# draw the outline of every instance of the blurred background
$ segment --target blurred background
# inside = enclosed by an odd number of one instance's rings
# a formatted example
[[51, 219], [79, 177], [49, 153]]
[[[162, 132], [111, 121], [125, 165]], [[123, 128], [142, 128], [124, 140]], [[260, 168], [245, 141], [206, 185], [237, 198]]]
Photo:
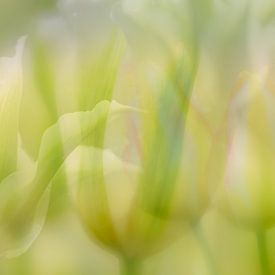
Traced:
[[[112, 99], [124, 104], [139, 108], [147, 104], [164, 85], [170, 67], [182, 57], [189, 67], [180, 72], [192, 75], [183, 85], [190, 85], [192, 106], [196, 109], [214, 132], [218, 129], [225, 115], [233, 93], [247, 88], [242, 78], [248, 72], [267, 76], [267, 90], [272, 90], [274, 97], [275, 33], [275, 2], [270, 0], [39, 0], [1, 0], [0, 5], [0, 56], [14, 56], [14, 50], [19, 38], [26, 36], [22, 61], [23, 91], [19, 119], [20, 144], [30, 159], [35, 162], [38, 158], [42, 138], [46, 129], [55, 123], [62, 114], [90, 110], [102, 99]], [[78, 213], [72, 202], [72, 194], [66, 172], [61, 170], [51, 184], [51, 195], [44, 225], [39, 235], [26, 252], [16, 258], [0, 258], [0, 273], [4, 275], [120, 275], [119, 259], [95, 239], [88, 237], [79, 220]], [[267, 248], [269, 260], [269, 273], [263, 273], [259, 259], [257, 243], [253, 229], [235, 223], [210, 204], [204, 210], [199, 220], [218, 272], [212, 274], [231, 275], [275, 275], [275, 229], [271, 226], [265, 231], [268, 237]], [[180, 225], [181, 235], [162, 250], [145, 259], [140, 274], [161, 275], [175, 274], [196, 275], [210, 274], [207, 262], [201, 249], [201, 245], [188, 222], [184, 221]], [[118, 153], [122, 149], [110, 130], [106, 138]], [[105, 84], [112, 90], [112, 95], [99, 93]], [[89, 98], [98, 91], [98, 98]], [[115, 190], [123, 194], [124, 190]]]

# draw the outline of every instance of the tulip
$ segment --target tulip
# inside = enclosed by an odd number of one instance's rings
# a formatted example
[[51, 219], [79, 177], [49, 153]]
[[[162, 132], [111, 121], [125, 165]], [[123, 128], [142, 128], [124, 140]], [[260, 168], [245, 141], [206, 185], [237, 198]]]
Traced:
[[218, 199], [218, 207], [225, 215], [230, 220], [236, 224], [246, 229], [257, 233], [257, 237], [263, 274], [270, 274], [267, 251], [266, 234], [266, 230], [274, 226], [275, 220], [274, 188], [273, 183], [275, 175], [274, 172], [274, 138], [273, 134], [274, 127], [273, 122], [275, 117], [273, 108], [274, 96], [266, 80], [265, 74], [261, 75], [254, 75], [246, 72], [247, 85], [240, 90], [233, 98], [228, 114], [226, 127], [227, 139], [227, 147], [228, 155], [224, 171], [223, 182]]
[[203, 252], [209, 264], [210, 272], [217, 274], [216, 268], [212, 254], [209, 248], [200, 224], [201, 217], [205, 214], [211, 205], [221, 176], [224, 151], [219, 135], [205, 117], [192, 94], [196, 75], [196, 64], [192, 64], [195, 60], [184, 53], [181, 58], [170, 67], [160, 91], [148, 107], [149, 115], [145, 120], [145, 125], [143, 137], [143, 151], [140, 180], [143, 191], [140, 198], [143, 208], [149, 213], [165, 221], [181, 222], [190, 225], [200, 244]]
[[[216, 141], [208, 125], [201, 117], [195, 107], [191, 106], [187, 114], [193, 72], [186, 69], [191, 64], [179, 63], [175, 72], [173, 69], [167, 81], [167, 89], [157, 95], [156, 105], [152, 104], [141, 117], [145, 117], [144, 127], [139, 128], [138, 135], [134, 133], [134, 140], [144, 139], [139, 151], [138, 160], [130, 153], [130, 162], [119, 149], [116, 154], [104, 149], [106, 145], [100, 134], [94, 133], [98, 146], [78, 148], [67, 160], [67, 172], [74, 188], [74, 199], [84, 227], [89, 236], [96, 239], [105, 247], [120, 255], [123, 259], [126, 274], [134, 274], [138, 272], [137, 263], [161, 247], [170, 240], [178, 236], [178, 225], [184, 221], [191, 224], [203, 245], [203, 249], [209, 253], [197, 224], [207, 209], [213, 195], [218, 178], [215, 168], [220, 159], [220, 146], [217, 141], [214, 151], [212, 144]], [[182, 70], [190, 74], [181, 82], [175, 81]], [[132, 136], [129, 141], [124, 139], [118, 140], [124, 149], [124, 144], [135, 144]], [[108, 139], [108, 132], [114, 140], [115, 132], [109, 132], [107, 122], [104, 139]], [[116, 124], [116, 129], [122, 136], [125, 129]], [[172, 229], [174, 234], [168, 236]], [[105, 128], [103, 120], [102, 130]], [[128, 145], [132, 149], [134, 145]]]
[[[38, 49], [34, 64], [37, 72], [38, 90], [48, 104], [46, 112], [49, 116], [45, 125], [39, 129], [39, 133], [33, 134], [33, 129], [24, 124], [23, 129], [24, 145], [32, 155], [38, 156], [38, 166], [33, 183], [34, 188], [31, 197], [39, 198], [44, 190], [68, 156], [79, 144], [86, 145], [92, 145], [92, 148], [82, 147], [73, 153], [73, 159], [80, 159], [81, 166], [77, 164], [79, 177], [74, 181], [80, 185], [76, 205], [79, 210], [82, 222], [89, 235], [94, 237], [107, 247], [119, 252], [130, 266], [153, 250], [156, 241], [148, 241], [155, 236], [160, 238], [170, 222], [184, 221], [191, 224], [197, 234], [201, 234], [198, 225], [201, 217], [207, 210], [212, 198], [218, 178], [218, 163], [222, 154], [219, 150], [220, 143], [213, 144], [216, 140], [209, 128], [193, 106], [188, 108], [195, 75], [197, 67], [197, 47], [190, 57], [183, 56], [183, 64], [175, 62], [171, 75], [165, 80], [154, 106], [150, 106], [145, 129], [143, 148], [144, 152], [140, 167], [129, 165], [121, 157], [104, 150], [103, 138], [105, 134], [104, 127], [98, 127], [92, 124], [84, 123], [93, 133], [88, 139], [82, 140], [82, 132], [75, 131], [76, 124], [71, 125], [69, 121], [74, 118], [72, 114], [67, 114], [43, 134], [46, 127], [53, 124], [64, 110], [71, 112], [71, 108], [67, 109], [62, 99], [61, 109], [56, 96], [54, 79], [42, 47], [42, 52]], [[95, 65], [98, 69], [94, 75], [86, 74], [80, 71], [81, 84], [77, 92], [77, 100], [79, 104], [74, 110], [89, 112], [73, 114], [75, 119], [82, 125], [85, 116], [92, 118], [103, 105], [95, 105], [102, 99], [111, 99], [114, 86], [113, 68], [117, 65], [117, 53], [115, 47], [107, 53], [115, 54], [115, 63], [107, 62], [113, 58], [103, 58]], [[126, 201], [134, 201], [130, 204], [134, 211], [127, 211], [129, 203], [125, 205], [109, 202], [104, 188], [112, 178], [110, 175], [115, 175], [114, 182], [119, 181], [126, 186], [131, 181], [136, 183], [132, 185], [133, 190], [137, 184], [142, 191], [137, 192], [137, 204], [130, 194]], [[149, 36], [140, 25], [120, 11], [118, 19], [115, 6], [112, 11], [113, 18], [123, 25], [127, 37], [132, 43], [133, 33], [128, 30], [135, 29], [134, 34], [147, 34], [144, 38], [153, 44], [162, 40], [161, 35], [149, 32]], [[195, 24], [201, 32], [203, 22], [209, 20], [209, 14], [213, 13], [209, 0], [206, 5], [207, 9], [203, 19], [197, 18]], [[106, 19], [104, 8], [108, 4], [95, 2], [87, 5], [98, 6]], [[29, 105], [31, 101], [25, 100], [24, 114], [31, 115]], [[118, 222], [112, 220], [119, 220], [121, 216], [126, 225], [122, 229], [117, 227]], [[75, 14], [77, 22], [81, 23], [86, 19]], [[70, 145], [63, 150], [64, 143], [63, 135]], [[133, 222], [138, 217], [146, 226]], [[140, 245], [129, 245], [131, 239]], [[102, 27], [110, 26], [110, 19], [108, 14], [107, 24]], [[188, 51], [193, 45], [187, 41]], [[33, 136], [36, 146], [28, 138]], [[41, 127], [41, 120], [37, 118], [37, 124]], [[64, 122], [68, 123], [63, 133]], [[121, 209], [131, 214], [120, 213]], [[24, 209], [30, 209], [27, 202]], [[110, 162], [116, 167], [114, 172]], [[103, 73], [104, 81], [99, 80]], [[119, 208], [114, 213], [110, 210]], [[89, 199], [98, 195], [93, 201]], [[129, 174], [129, 180], [124, 178]], [[100, 123], [105, 123], [104, 118]], [[123, 175], [124, 168], [127, 172]], [[95, 185], [95, 190], [90, 187]], [[217, 174], [212, 172], [216, 169]]]
[[[165, 223], [137, 209], [134, 197], [137, 186], [133, 179], [138, 178], [139, 170], [134, 164], [128, 164], [117, 157], [112, 153], [102, 149], [107, 117], [112, 121], [124, 114], [134, 113], [138, 110], [112, 102], [102, 101], [91, 111], [74, 113], [63, 115], [56, 124], [49, 128], [43, 136], [37, 165], [31, 184], [32, 189], [23, 204], [21, 213], [28, 213], [31, 208], [37, 201], [63, 166], [72, 159], [74, 162], [68, 171], [68, 179], [74, 180], [77, 187], [76, 205], [85, 228], [89, 236], [93, 236], [104, 245], [118, 253], [124, 259], [126, 275], [130, 272], [137, 272], [139, 260], [159, 247], [159, 233], [151, 240], [152, 228], [158, 233]], [[108, 205], [105, 189], [105, 180], [108, 181], [108, 185], [111, 189], [112, 208]], [[116, 193], [119, 185], [124, 193]], [[175, 234], [167, 234], [166, 239], [170, 238]], [[75, 157], [76, 152], [80, 152], [80, 157]], [[106, 162], [107, 168], [102, 170]], [[125, 193], [125, 188], [130, 191]], [[107, 159], [104, 163], [102, 158]], [[87, 138], [90, 139], [87, 145]], [[79, 178], [73, 175], [78, 174]]]
[[[125, 153], [119, 157], [109, 149], [102, 149], [107, 145], [103, 143], [103, 147], [95, 147], [79, 146], [66, 160], [66, 169], [72, 192], [73, 194], [74, 202], [84, 228], [90, 238], [97, 241], [105, 248], [109, 250], [122, 259], [122, 274], [138, 274], [140, 269], [140, 262], [146, 257], [159, 250], [179, 233], [173, 223], [170, 224], [145, 212], [141, 207], [139, 199], [140, 193], [140, 186], [139, 182], [140, 174], [140, 166], [134, 161], [135, 157], [131, 156], [131, 152]], [[117, 141], [123, 142], [121, 138], [124, 132], [121, 124], [117, 120], [109, 119], [106, 125], [107, 136], [110, 124], [116, 125], [116, 134], [112, 131], [112, 145], [116, 143], [113, 139], [117, 137]], [[139, 112], [132, 108], [128, 108], [126, 115], [130, 116]], [[125, 144], [118, 146], [117, 151], [121, 153], [121, 146], [125, 152]], [[120, 108], [127, 108], [122, 106], [116, 105]], [[123, 141], [127, 144], [127, 139]], [[131, 161], [129, 161], [129, 153]], [[101, 135], [97, 137], [100, 139]]]

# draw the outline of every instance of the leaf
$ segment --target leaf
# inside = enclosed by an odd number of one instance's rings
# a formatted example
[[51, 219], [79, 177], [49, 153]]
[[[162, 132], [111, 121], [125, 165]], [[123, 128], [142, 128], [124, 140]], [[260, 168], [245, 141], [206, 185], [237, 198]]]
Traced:
[[190, 98], [196, 73], [196, 65], [188, 60], [189, 56], [184, 54], [177, 62], [172, 62], [166, 77], [166, 80], [157, 98], [152, 116], [147, 119], [146, 126], [145, 140], [144, 144], [145, 148], [145, 153], [143, 163], [143, 172], [140, 179], [143, 184], [141, 195], [141, 199], [148, 210], [158, 216], [166, 216], [170, 210], [171, 202], [174, 191], [177, 184], [177, 179], [179, 171], [186, 123], [186, 119], [189, 106]]
[[1, 209], [0, 236], [0, 258], [11, 258], [19, 256], [27, 250], [40, 233], [45, 221], [49, 203], [50, 193], [50, 188], [47, 188], [38, 201], [36, 206], [31, 209], [31, 214], [21, 216], [21, 219], [14, 220], [13, 218], [16, 213], [20, 212], [21, 200], [24, 200], [28, 195], [29, 188], [21, 186], [21, 173], [14, 173], [4, 180], [0, 190], [1, 196]]
[[25, 252], [29, 248], [40, 232], [44, 223], [47, 212], [50, 192], [50, 188], [47, 188], [36, 206], [31, 209], [31, 215], [27, 214], [32, 218], [27, 218], [21, 215], [20, 219], [15, 220], [14, 217], [20, 210], [22, 205], [21, 202], [26, 199], [30, 190], [30, 183], [35, 171], [35, 163], [28, 157], [24, 151], [19, 150], [18, 157], [18, 170], [14, 173], [5, 178], [0, 186], [0, 258], [10, 258], [18, 256]]

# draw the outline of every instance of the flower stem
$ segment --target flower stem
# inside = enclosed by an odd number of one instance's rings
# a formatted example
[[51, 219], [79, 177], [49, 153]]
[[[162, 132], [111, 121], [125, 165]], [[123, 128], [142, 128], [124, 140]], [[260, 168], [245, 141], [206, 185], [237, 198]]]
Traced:
[[214, 258], [210, 248], [208, 242], [199, 222], [197, 223], [192, 225], [193, 231], [196, 237], [201, 249], [203, 255], [208, 266], [209, 272], [210, 275], [218, 275], [217, 266], [216, 266]]
[[271, 275], [270, 268], [270, 266], [268, 256], [267, 242], [266, 233], [265, 231], [259, 231], [256, 233], [257, 239], [257, 243], [259, 255], [259, 259], [261, 267], [262, 275]]
[[140, 261], [138, 260], [133, 258], [123, 257], [121, 261], [121, 275], [136, 275], [140, 274]]

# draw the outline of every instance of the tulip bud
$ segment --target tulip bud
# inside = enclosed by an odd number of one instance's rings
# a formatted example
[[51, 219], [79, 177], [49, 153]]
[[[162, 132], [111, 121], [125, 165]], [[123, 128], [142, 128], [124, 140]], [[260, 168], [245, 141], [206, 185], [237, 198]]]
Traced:
[[231, 220], [240, 225], [253, 229], [263, 229], [273, 226], [275, 221], [274, 186], [273, 182], [275, 178], [274, 167], [274, 125], [275, 114], [273, 104], [275, 98], [273, 93], [267, 87], [264, 79], [248, 73], [247, 84], [240, 92], [236, 94], [232, 102], [228, 118], [228, 139], [227, 148], [228, 154], [219, 201], [219, 206]]
[[[134, 141], [128, 138], [128, 134], [133, 138], [131, 129], [136, 127], [132, 122], [129, 126], [129, 117], [133, 114], [138, 113], [142, 114], [135, 109], [129, 107], [125, 110], [128, 123], [124, 124], [119, 122], [121, 116], [114, 118], [108, 119], [105, 133], [112, 134], [112, 140], [107, 143], [109, 137], [105, 137], [105, 141], [103, 147], [112, 145], [114, 151], [121, 156], [119, 157], [109, 149], [83, 146], [74, 151], [66, 161], [67, 172], [76, 207], [78, 211], [83, 225], [87, 233], [92, 239], [96, 239], [100, 244], [118, 254], [129, 259], [140, 259], [158, 250], [167, 242], [175, 238], [175, 234], [170, 234], [175, 228], [166, 222], [147, 213], [143, 209], [140, 204], [139, 196], [141, 191], [140, 186], [140, 162], [137, 158], [136, 152], [131, 146], [139, 146], [135, 140], [138, 136], [134, 136]], [[112, 125], [116, 126], [114, 132], [110, 133], [108, 128], [112, 129]], [[112, 105], [117, 108], [122, 108], [122, 105]], [[131, 128], [127, 130], [123, 128], [127, 126]], [[124, 144], [118, 146], [117, 141]], [[126, 134], [127, 139], [125, 141], [124, 134]]]

